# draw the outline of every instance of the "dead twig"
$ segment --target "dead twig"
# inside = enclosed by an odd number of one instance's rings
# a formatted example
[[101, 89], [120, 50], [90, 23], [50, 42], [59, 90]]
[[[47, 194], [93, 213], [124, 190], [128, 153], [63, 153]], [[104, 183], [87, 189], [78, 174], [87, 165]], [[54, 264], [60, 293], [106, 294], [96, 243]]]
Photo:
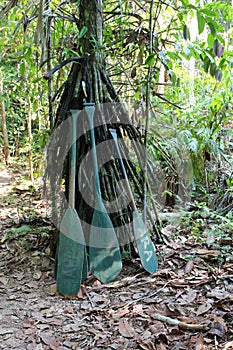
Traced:
[[209, 328], [205, 325], [201, 324], [194, 324], [182, 322], [176, 319], [171, 319], [173, 318], [167, 317], [159, 314], [156, 314], [152, 315], [152, 319], [153, 318], [160, 321], [165, 322], [171, 325], [176, 326], [177, 326], [182, 329], [191, 330], [206, 330]]

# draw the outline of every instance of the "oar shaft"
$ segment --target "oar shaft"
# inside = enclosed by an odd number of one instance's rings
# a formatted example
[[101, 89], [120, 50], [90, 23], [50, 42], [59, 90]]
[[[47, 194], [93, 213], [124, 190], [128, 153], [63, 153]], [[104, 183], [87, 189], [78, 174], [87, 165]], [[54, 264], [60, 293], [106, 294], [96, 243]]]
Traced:
[[92, 145], [93, 163], [95, 178], [95, 185], [97, 186], [94, 186], [96, 191], [96, 196], [98, 199], [101, 195], [100, 185], [100, 181], [99, 174], [97, 157], [96, 146], [95, 134], [94, 127], [94, 116], [95, 108], [93, 103], [85, 103], [84, 106], [86, 110], [89, 122], [90, 127], [91, 141]]
[[137, 209], [136, 207], [136, 203], [135, 203], [131, 187], [130, 186], [129, 180], [127, 174], [123, 160], [121, 154], [117, 139], [117, 134], [115, 129], [110, 129], [111, 134], [113, 138], [119, 158], [123, 173], [124, 177], [126, 181], [128, 193], [130, 197], [131, 202], [133, 210], [135, 211]]
[[69, 172], [70, 170], [69, 183], [69, 205], [71, 209], [75, 209], [75, 192], [76, 188], [75, 184], [76, 166], [76, 146], [77, 132], [76, 128], [77, 126], [76, 124], [78, 115], [80, 114], [80, 110], [71, 110], [71, 116], [69, 117], [70, 125], [70, 143], [71, 145], [69, 157], [70, 157], [70, 165]]

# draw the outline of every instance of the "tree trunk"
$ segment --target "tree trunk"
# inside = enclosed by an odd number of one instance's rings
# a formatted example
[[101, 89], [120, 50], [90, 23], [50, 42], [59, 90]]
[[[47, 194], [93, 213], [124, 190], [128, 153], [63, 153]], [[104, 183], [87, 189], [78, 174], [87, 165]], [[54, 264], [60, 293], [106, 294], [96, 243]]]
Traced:
[[[7, 129], [6, 118], [5, 105], [3, 97], [1, 97], [0, 106], [1, 117], [2, 125], [3, 142], [4, 148], [4, 150], [5, 162], [7, 166], [10, 162], [10, 155], [9, 146]], [[3, 95], [3, 83], [1, 70], [0, 72], [0, 95]]]
[[[115, 227], [120, 246], [133, 241], [132, 225], [133, 211], [127, 193], [122, 182], [124, 175], [117, 156], [113, 156], [114, 149], [106, 141], [113, 140], [108, 127], [115, 128], [121, 143], [121, 151], [129, 180], [132, 186], [132, 191], [139, 199], [139, 203], [143, 202], [142, 184], [143, 180], [143, 160], [141, 135], [137, 129], [130, 123], [127, 111], [119, 102], [119, 98], [108, 76], [103, 59], [102, 46], [102, 0], [82, 0], [79, 9], [80, 26], [79, 31], [83, 35], [79, 43], [80, 58], [76, 58], [72, 67], [61, 98], [54, 126], [55, 130], [69, 115], [69, 110], [82, 110], [86, 102], [93, 102], [102, 113], [95, 113], [95, 131], [97, 145], [105, 144], [103, 153], [98, 152], [98, 162], [102, 165], [99, 173], [102, 199], [108, 203], [114, 202], [114, 210], [109, 215]], [[77, 141], [76, 181], [75, 206], [78, 214], [83, 223], [87, 223], [87, 227], [91, 223], [93, 208], [89, 202], [94, 202], [95, 194], [91, 185], [96, 174], [87, 175], [82, 165], [83, 161], [92, 148], [89, 130], [85, 117], [78, 121], [78, 129], [81, 136]], [[58, 150], [53, 156], [52, 151], [48, 155], [51, 190], [51, 198], [54, 198], [54, 222], [60, 216], [58, 203], [55, 199], [59, 189], [61, 180], [55, 170], [55, 165], [63, 157], [65, 151], [61, 140], [65, 138], [61, 131]], [[124, 133], [134, 142], [132, 146], [137, 156], [140, 170], [136, 169], [135, 165], [130, 161], [129, 150], [124, 143]], [[67, 157], [64, 169], [65, 187], [68, 195], [69, 181], [69, 162]], [[77, 184], [87, 189], [85, 193]], [[51, 77], [49, 72], [45, 77]], [[114, 121], [110, 118], [114, 115]], [[107, 154], [109, 159], [105, 161]], [[105, 109], [106, 105], [111, 107]]]
[[32, 128], [32, 122], [31, 107], [31, 103], [30, 98], [28, 95], [26, 98], [28, 110], [27, 115], [28, 113], [27, 124], [28, 133], [29, 151], [28, 149], [29, 162], [30, 180], [31, 180], [33, 184], [34, 181], [34, 177], [33, 164], [33, 145]]

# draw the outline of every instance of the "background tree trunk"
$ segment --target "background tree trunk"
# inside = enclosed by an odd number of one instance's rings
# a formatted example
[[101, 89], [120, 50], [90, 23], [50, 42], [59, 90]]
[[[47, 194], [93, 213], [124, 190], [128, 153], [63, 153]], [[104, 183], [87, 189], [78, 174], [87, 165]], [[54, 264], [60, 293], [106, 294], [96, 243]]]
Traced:
[[[8, 136], [6, 120], [5, 103], [3, 97], [1, 97], [0, 106], [1, 117], [2, 129], [3, 138], [4, 152], [5, 160], [7, 166], [10, 162], [10, 154]], [[3, 83], [1, 69], [0, 72], [0, 95], [3, 95]]]

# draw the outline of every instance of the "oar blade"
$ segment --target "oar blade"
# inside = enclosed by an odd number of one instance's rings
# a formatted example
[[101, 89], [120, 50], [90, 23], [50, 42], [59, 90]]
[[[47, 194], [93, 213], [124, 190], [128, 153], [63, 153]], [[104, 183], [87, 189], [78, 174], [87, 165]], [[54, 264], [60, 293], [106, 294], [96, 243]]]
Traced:
[[113, 281], [117, 276], [120, 272], [122, 268], [122, 259], [118, 242], [114, 228], [107, 212], [103, 205], [100, 211], [98, 205], [98, 209], [95, 209], [93, 214], [90, 231], [89, 251], [90, 263], [90, 270], [95, 277], [103, 283], [107, 283]]
[[57, 270], [56, 274], [57, 284], [57, 289], [61, 294], [66, 295], [75, 295], [79, 291], [83, 278], [84, 264], [85, 248], [86, 250], [81, 224], [76, 211], [70, 208], [66, 210], [66, 211], [60, 226], [60, 233], [58, 250], [57, 255]]
[[143, 266], [145, 270], [152, 274], [152, 273], [157, 272], [156, 271], [158, 267], [158, 260], [155, 252], [155, 248], [153, 243], [149, 235], [146, 225], [145, 225], [139, 212], [135, 211], [133, 213], [133, 219], [134, 233], [136, 241], [136, 247], [137, 245], [139, 255]]

